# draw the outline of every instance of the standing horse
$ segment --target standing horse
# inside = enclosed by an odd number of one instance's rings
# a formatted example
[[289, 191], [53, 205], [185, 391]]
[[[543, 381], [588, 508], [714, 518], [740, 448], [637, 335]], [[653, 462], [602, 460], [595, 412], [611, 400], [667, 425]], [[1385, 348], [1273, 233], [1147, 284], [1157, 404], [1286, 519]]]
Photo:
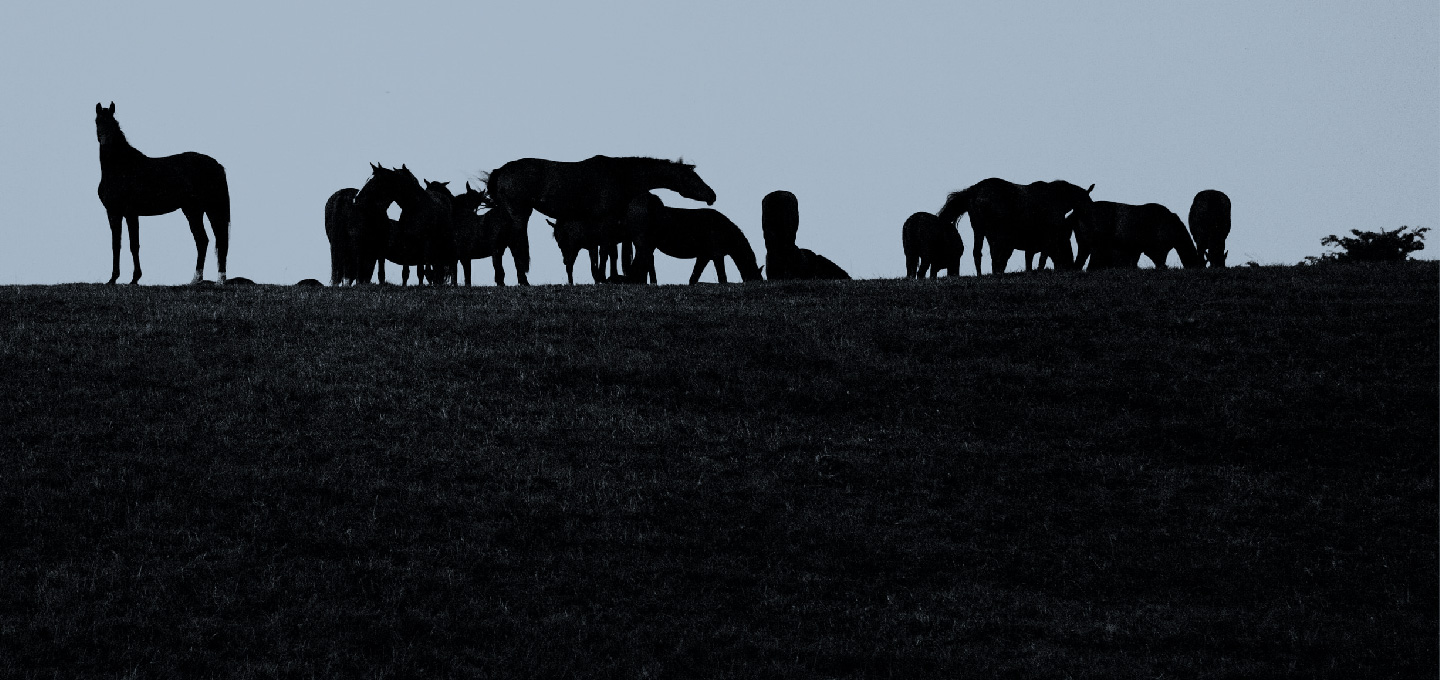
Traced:
[[355, 200], [358, 190], [354, 188], [346, 188], [337, 191], [328, 198], [325, 208], [325, 232], [330, 245], [331, 265], [330, 286], [353, 284], [356, 279], [355, 266], [357, 255], [352, 237], [354, 230], [352, 226], [358, 218]]
[[907, 278], [925, 278], [928, 269], [930, 278], [935, 278], [941, 269], [945, 269], [950, 277], [958, 276], [960, 262], [964, 252], [964, 245], [955, 223], [945, 223], [932, 213], [916, 211], [902, 225], [902, 243], [906, 258]]
[[[510, 161], [490, 174], [487, 187], [495, 206], [492, 219], [500, 218], [495, 228], [500, 240], [511, 245], [519, 283], [526, 286], [529, 261], [527, 224], [532, 211], [538, 211], [552, 218], [618, 222], [624, 219], [630, 200], [655, 188], [670, 189], [687, 198], [713, 204], [716, 199], [715, 193], [696, 173], [692, 164], [653, 158], [595, 156], [580, 162], [561, 162], [532, 158]], [[493, 260], [497, 285], [504, 285], [504, 271], [498, 243]]]
[[573, 265], [581, 250], [587, 251], [590, 259], [590, 266], [593, 282], [600, 283], [606, 281], [605, 266], [608, 261], [611, 277], [619, 276], [617, 265], [617, 248], [622, 243], [628, 243], [623, 232], [623, 224], [611, 221], [607, 222], [584, 220], [563, 219], [559, 220], [546, 220], [551, 227], [566, 268], [568, 285], [573, 285]]
[[770, 280], [803, 279], [850, 279], [849, 275], [832, 261], [810, 250], [798, 247], [795, 242], [798, 232], [798, 201], [792, 192], [777, 190], [766, 195], [762, 200], [762, 230], [766, 245], [766, 277]]
[[1231, 202], [1227, 195], [1217, 190], [1203, 190], [1195, 195], [1189, 213], [1189, 228], [1197, 248], [1208, 262], [1210, 267], [1225, 268], [1228, 254], [1225, 244], [1231, 229]]
[[697, 260], [688, 283], [696, 284], [708, 263], [714, 262], [718, 281], [726, 284], [727, 278], [723, 257], [730, 256], [744, 281], [761, 281], [761, 272], [752, 249], [739, 227], [721, 213], [712, 209], [683, 209], [664, 206], [660, 199], [652, 194], [647, 193], [632, 200], [626, 224], [636, 245], [635, 260], [637, 271], [630, 275], [643, 282], [646, 275], [655, 283], [654, 250], [676, 258]]
[[[361, 281], [368, 282], [377, 265], [380, 284], [385, 282], [384, 261], [388, 259], [399, 264], [433, 265], [441, 267], [444, 272], [452, 271], [456, 260], [449, 191], [445, 189], [427, 191], [404, 164], [398, 170], [372, 164], [372, 176], [356, 195], [355, 204], [359, 218], [355, 223], [359, 229], [353, 241], [358, 244], [357, 273]], [[400, 220], [390, 220], [386, 212], [391, 202], [401, 207]]]
[[[471, 286], [471, 268], [473, 260], [491, 257], [495, 246], [495, 235], [490, 212], [479, 213], [479, 208], [490, 206], [490, 200], [485, 191], [472, 189], [467, 181], [465, 192], [454, 197], [452, 203], [452, 224], [454, 232], [456, 254], [460, 264], [464, 271], [465, 286]], [[509, 244], [502, 244], [501, 251]]]
[[141, 274], [138, 222], [139, 216], [155, 216], [181, 210], [187, 219], [197, 250], [196, 271], [191, 284], [201, 282], [208, 241], [201, 216], [208, 217], [214, 234], [219, 283], [224, 284], [229, 234], [230, 206], [226, 176], [222, 165], [209, 156], [194, 152], [156, 158], [148, 157], [130, 145], [115, 118], [114, 102], [107, 108], [96, 104], [96, 125], [102, 175], [98, 190], [99, 197], [106, 210], [112, 237], [112, 275], [107, 283], [114, 284], [119, 276], [122, 219], [127, 223], [133, 263], [132, 284], [138, 284]]
[[1165, 269], [1168, 254], [1173, 248], [1186, 269], [1204, 267], [1205, 261], [1196, 249], [1189, 233], [1178, 216], [1161, 204], [1151, 203], [1138, 206], [1097, 200], [1092, 207], [1088, 228], [1084, 224], [1086, 220], [1077, 221], [1076, 234], [1083, 250], [1088, 250], [1091, 258], [1089, 270], [1104, 268], [1136, 268], [1142, 254], [1148, 257], [1157, 269]]
[[996, 178], [989, 178], [961, 191], [950, 193], [938, 216], [942, 221], [953, 224], [969, 211], [974, 232], [973, 254], [977, 275], [981, 272], [982, 252], [986, 241], [990, 243], [992, 273], [1003, 273], [1014, 250], [1037, 251], [1047, 255], [1060, 269], [1074, 268], [1065, 219], [1067, 212], [1077, 211], [1083, 221], [1091, 205], [1090, 192], [1094, 187], [1083, 189], [1064, 181], [1042, 182], [1020, 185]]

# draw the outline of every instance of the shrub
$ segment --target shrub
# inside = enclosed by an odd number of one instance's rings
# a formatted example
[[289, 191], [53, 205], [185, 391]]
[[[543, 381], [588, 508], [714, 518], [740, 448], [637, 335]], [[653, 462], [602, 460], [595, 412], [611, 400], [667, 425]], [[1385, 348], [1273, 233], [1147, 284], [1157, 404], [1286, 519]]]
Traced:
[[1394, 262], [1406, 260], [1411, 252], [1424, 249], [1424, 235], [1430, 228], [1403, 226], [1391, 231], [1370, 232], [1352, 229], [1353, 237], [1339, 237], [1332, 234], [1321, 239], [1321, 245], [1341, 248], [1339, 252], [1326, 253], [1319, 257], [1311, 256], [1305, 258], [1305, 263], [1312, 264], [1328, 262]]

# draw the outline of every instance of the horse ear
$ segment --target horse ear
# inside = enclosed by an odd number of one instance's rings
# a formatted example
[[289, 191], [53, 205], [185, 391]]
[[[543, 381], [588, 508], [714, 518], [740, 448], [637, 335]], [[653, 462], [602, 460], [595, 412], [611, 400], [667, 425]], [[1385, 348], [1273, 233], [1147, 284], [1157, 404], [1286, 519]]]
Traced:
[[548, 219], [544, 220], [552, 227], [556, 227], [556, 221]]
[[115, 105], [113, 101], [112, 101], [109, 106], [108, 110], [112, 115], [115, 111]]
[[1096, 185], [1093, 182], [1088, 189], [1086, 191], [1087, 194], [1091, 193]]
[[372, 168], [372, 172], [378, 170], [379, 168], [376, 163], [372, 162], [371, 161], [370, 165]]
[[468, 179], [465, 184], [467, 192], [472, 191], [472, 190], [469, 184]]
[[103, 110], [103, 106], [99, 103], [97, 102], [95, 109], [96, 114], [99, 115]]
[[402, 163], [401, 170], [405, 170], [408, 171], [408, 169], [406, 165]]

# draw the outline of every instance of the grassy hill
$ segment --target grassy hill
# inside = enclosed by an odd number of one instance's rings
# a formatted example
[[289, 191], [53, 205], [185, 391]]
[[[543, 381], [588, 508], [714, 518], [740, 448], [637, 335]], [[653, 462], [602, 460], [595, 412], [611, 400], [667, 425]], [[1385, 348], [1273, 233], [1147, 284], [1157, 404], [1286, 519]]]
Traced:
[[56, 286], [0, 288], [0, 667], [14, 677], [826, 677], [893, 674], [902, 677], [1435, 677], [1437, 666], [1438, 269], [1429, 263], [1386, 267], [1347, 266], [1027, 275], [924, 281], [458, 290]]

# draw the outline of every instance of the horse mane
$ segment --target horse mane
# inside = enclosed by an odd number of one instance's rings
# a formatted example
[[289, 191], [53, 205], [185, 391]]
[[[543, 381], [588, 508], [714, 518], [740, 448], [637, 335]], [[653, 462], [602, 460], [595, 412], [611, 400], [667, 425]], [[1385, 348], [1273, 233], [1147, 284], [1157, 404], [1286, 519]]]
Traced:
[[674, 160], [642, 156], [616, 157], [597, 155], [591, 159], [604, 159], [604, 161], [618, 165], [631, 167], [642, 166], [652, 168], [656, 166], [665, 167], [675, 166], [682, 169], [693, 170], [695, 166], [691, 164], [687, 164], [680, 160]]

